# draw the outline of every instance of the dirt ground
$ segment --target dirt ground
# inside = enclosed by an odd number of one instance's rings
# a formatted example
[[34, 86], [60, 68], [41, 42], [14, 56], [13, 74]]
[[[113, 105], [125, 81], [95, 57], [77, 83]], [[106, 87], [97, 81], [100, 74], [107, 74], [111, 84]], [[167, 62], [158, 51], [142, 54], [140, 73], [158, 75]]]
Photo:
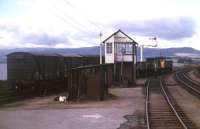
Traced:
[[194, 70], [191, 71], [187, 74], [194, 80], [200, 83], [200, 78], [197, 77], [194, 72], [196, 71]]
[[[173, 96], [176, 100], [177, 102], [189, 118], [195, 123], [198, 128], [200, 128], [200, 109], [199, 111], [200, 107], [200, 99], [196, 97], [193, 95], [192, 95], [178, 84], [177, 84], [173, 86], [168, 86], [169, 90]], [[166, 81], [172, 82], [174, 81], [175, 82], [172, 77], [169, 77], [165, 79], [170, 79], [168, 80]]]
[[173, 79], [174, 74], [170, 74], [166, 76], [165, 79], [167, 80], [166, 83], [167, 85], [172, 86], [177, 85], [177, 83], [174, 79], [174, 77]]
[[61, 103], [53, 101], [55, 96], [43, 97], [44, 98], [38, 97], [30, 100], [26, 100], [19, 102], [8, 104], [0, 108], [0, 129], [114, 129], [118, 128], [122, 129], [121, 127], [126, 124], [129, 119], [129, 115], [133, 118], [131, 123], [132, 123], [131, 127], [136, 127], [143, 122], [144, 125], [144, 120], [143, 116], [144, 112], [144, 96], [143, 91], [141, 87], [134, 88], [115, 88], [109, 89], [111, 94], [112, 93], [116, 98], [104, 101], [89, 101], [81, 102], [65, 103]]
[[145, 84], [146, 78], [141, 78], [143, 79], [137, 79], [136, 81], [136, 85], [139, 86], [143, 86]]

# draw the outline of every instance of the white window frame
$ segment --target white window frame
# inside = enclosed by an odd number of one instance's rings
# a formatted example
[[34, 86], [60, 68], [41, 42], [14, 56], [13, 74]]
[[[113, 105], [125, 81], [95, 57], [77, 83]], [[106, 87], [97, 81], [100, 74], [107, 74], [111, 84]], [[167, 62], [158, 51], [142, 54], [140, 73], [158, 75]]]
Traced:
[[112, 49], [112, 42], [108, 42], [107, 44], [106, 42], [106, 53], [108, 54], [112, 54], [113, 50]]

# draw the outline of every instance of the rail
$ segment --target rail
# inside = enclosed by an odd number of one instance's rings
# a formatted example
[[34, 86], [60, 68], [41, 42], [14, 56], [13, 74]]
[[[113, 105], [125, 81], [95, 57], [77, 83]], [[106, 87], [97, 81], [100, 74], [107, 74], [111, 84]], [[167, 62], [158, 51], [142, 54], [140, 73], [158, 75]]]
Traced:
[[149, 85], [150, 81], [149, 78], [146, 82], [146, 98], [145, 105], [145, 109], [146, 113], [145, 111], [146, 115], [146, 119], [147, 129], [150, 129], [149, 114]]
[[[161, 88], [160, 92], [162, 97], [163, 96], [165, 100], [162, 101], [166, 101], [166, 104], [169, 105], [169, 109], [170, 109], [172, 114], [174, 114], [174, 116], [177, 121], [181, 126], [180, 128], [184, 129], [188, 129], [187, 125], [184, 123], [190, 120], [185, 116], [183, 114], [182, 110], [178, 112], [176, 110], [175, 106], [179, 106], [175, 103], [175, 99], [174, 101], [173, 98], [168, 92], [167, 90], [166, 92], [166, 88], [165, 86], [164, 79], [163, 81], [160, 77], [159, 80], [160, 90]], [[150, 109], [152, 110], [150, 107], [150, 104], [154, 102], [149, 102], [151, 101], [150, 98], [150, 85], [151, 79], [148, 79], [145, 84], [146, 86], [146, 98], [145, 105], [146, 103], [145, 107], [146, 121], [147, 129], [151, 129], [153, 125], [154, 125], [155, 127], [155, 123], [156, 122], [152, 123], [153, 121], [150, 119], [153, 117], [149, 115], [152, 113], [151, 111], [150, 113]], [[187, 121], [183, 121], [183, 119], [185, 120]], [[160, 106], [158, 105], [157, 105], [158, 107]], [[154, 111], [155, 110], [154, 108], [153, 112]], [[152, 125], [150, 124], [154, 124]], [[177, 124], [176, 126], [178, 126]], [[167, 126], [166, 128], [168, 128]]]
[[[169, 98], [165, 90], [161, 80], [160, 79], [160, 84], [161, 88], [166, 100], [167, 100], [167, 102], [170, 106], [173, 112], [176, 116], [183, 127], [184, 129], [188, 129], [188, 128], [183, 121], [177, 112]], [[163, 79], [163, 81], [164, 81], [164, 80]]]
[[180, 76], [182, 76], [189, 81], [192, 82], [192, 80], [188, 78], [187, 78], [185, 74], [180, 72], [177, 72], [175, 75], [176, 79], [183, 84], [184, 84], [184, 86], [188, 88], [197, 94], [200, 95], [200, 90], [197, 89], [192, 86], [181, 79]]
[[183, 73], [183, 76], [188, 80], [189, 80], [196, 85], [200, 86], [198, 85], [200, 85], [200, 83], [199, 83], [192, 79], [187, 75], [185, 74], [187, 73]]

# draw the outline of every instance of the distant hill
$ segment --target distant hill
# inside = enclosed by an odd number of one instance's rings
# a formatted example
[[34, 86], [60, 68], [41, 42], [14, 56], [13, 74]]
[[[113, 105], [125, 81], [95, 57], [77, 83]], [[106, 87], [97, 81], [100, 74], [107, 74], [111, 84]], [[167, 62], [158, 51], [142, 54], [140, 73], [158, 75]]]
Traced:
[[[74, 48], [52, 49], [54, 48], [26, 48], [8, 49], [0, 49], [0, 63], [5, 62], [6, 60], [6, 55], [13, 52], [32, 52], [49, 53], [58, 53], [68, 55], [99, 55], [99, 47], [97, 46], [94, 47]], [[163, 56], [171, 57], [178, 56], [198, 57], [200, 57], [200, 51], [189, 47], [184, 47], [180, 48], [166, 48], [162, 49], [156, 48], [145, 48], [143, 52], [144, 56], [144, 57], [148, 57]], [[140, 50], [139, 48], [137, 49], [138, 59], [140, 58]]]
[[[175, 57], [179, 56], [180, 57], [191, 57], [200, 58], [200, 51], [189, 47], [183, 47], [181, 48], [166, 48], [162, 49], [156, 48], [145, 48], [143, 53], [145, 57], [148, 57], [161, 56], [159, 55], [164, 56], [171, 57]], [[138, 52], [138, 56], [140, 51], [140, 49]]]

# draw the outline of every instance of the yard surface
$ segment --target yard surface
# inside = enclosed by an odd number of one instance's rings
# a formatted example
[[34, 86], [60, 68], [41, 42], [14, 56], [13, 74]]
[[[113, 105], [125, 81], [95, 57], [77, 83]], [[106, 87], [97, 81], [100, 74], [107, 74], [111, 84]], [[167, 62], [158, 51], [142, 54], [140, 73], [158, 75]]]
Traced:
[[127, 115], [131, 115], [132, 119], [132, 123], [131, 127], [137, 127], [139, 124], [144, 123], [143, 114], [144, 116], [144, 97], [143, 90], [140, 86], [135, 88], [114, 88], [110, 89], [110, 93], [112, 93], [116, 98], [100, 102], [92, 101], [83, 102], [63, 103], [59, 103], [52, 100], [56, 96], [45, 97], [43, 98], [39, 97], [32, 99], [5, 105], [0, 108], [0, 129], [117, 129], [122, 125], [120, 129], [125, 127]]
[[[44, 97], [37, 97], [4, 105], [0, 106], [0, 129], [131, 129], [145, 129], [145, 118], [144, 114], [145, 102], [144, 86], [145, 79], [141, 79], [137, 81], [138, 86], [133, 88], [110, 88], [109, 91], [114, 97], [111, 98], [104, 101], [91, 101], [87, 100], [74, 102], [65, 103], [61, 103], [54, 101], [55, 95]], [[199, 116], [200, 100], [186, 91], [182, 86], [175, 81], [172, 73], [165, 77], [169, 90], [189, 118], [195, 123], [198, 128], [200, 128], [200, 118]], [[190, 72], [189, 75], [195, 80], [200, 82], [199, 78], [195, 76], [193, 72]]]
[[[170, 76], [169, 76], [166, 78], [169, 83], [173, 84], [174, 85], [168, 86], [169, 90], [178, 103], [185, 113], [189, 118], [197, 127], [198, 128], [200, 128], [200, 109], [200, 99], [195, 96], [191, 94], [183, 88], [180, 84], [176, 83], [175, 82], [174, 77], [173, 79], [173, 74]], [[189, 74], [191, 78], [195, 79], [195, 80], [200, 82], [199, 78], [195, 77], [195, 75], [193, 75], [193, 72], [190, 72]]]

